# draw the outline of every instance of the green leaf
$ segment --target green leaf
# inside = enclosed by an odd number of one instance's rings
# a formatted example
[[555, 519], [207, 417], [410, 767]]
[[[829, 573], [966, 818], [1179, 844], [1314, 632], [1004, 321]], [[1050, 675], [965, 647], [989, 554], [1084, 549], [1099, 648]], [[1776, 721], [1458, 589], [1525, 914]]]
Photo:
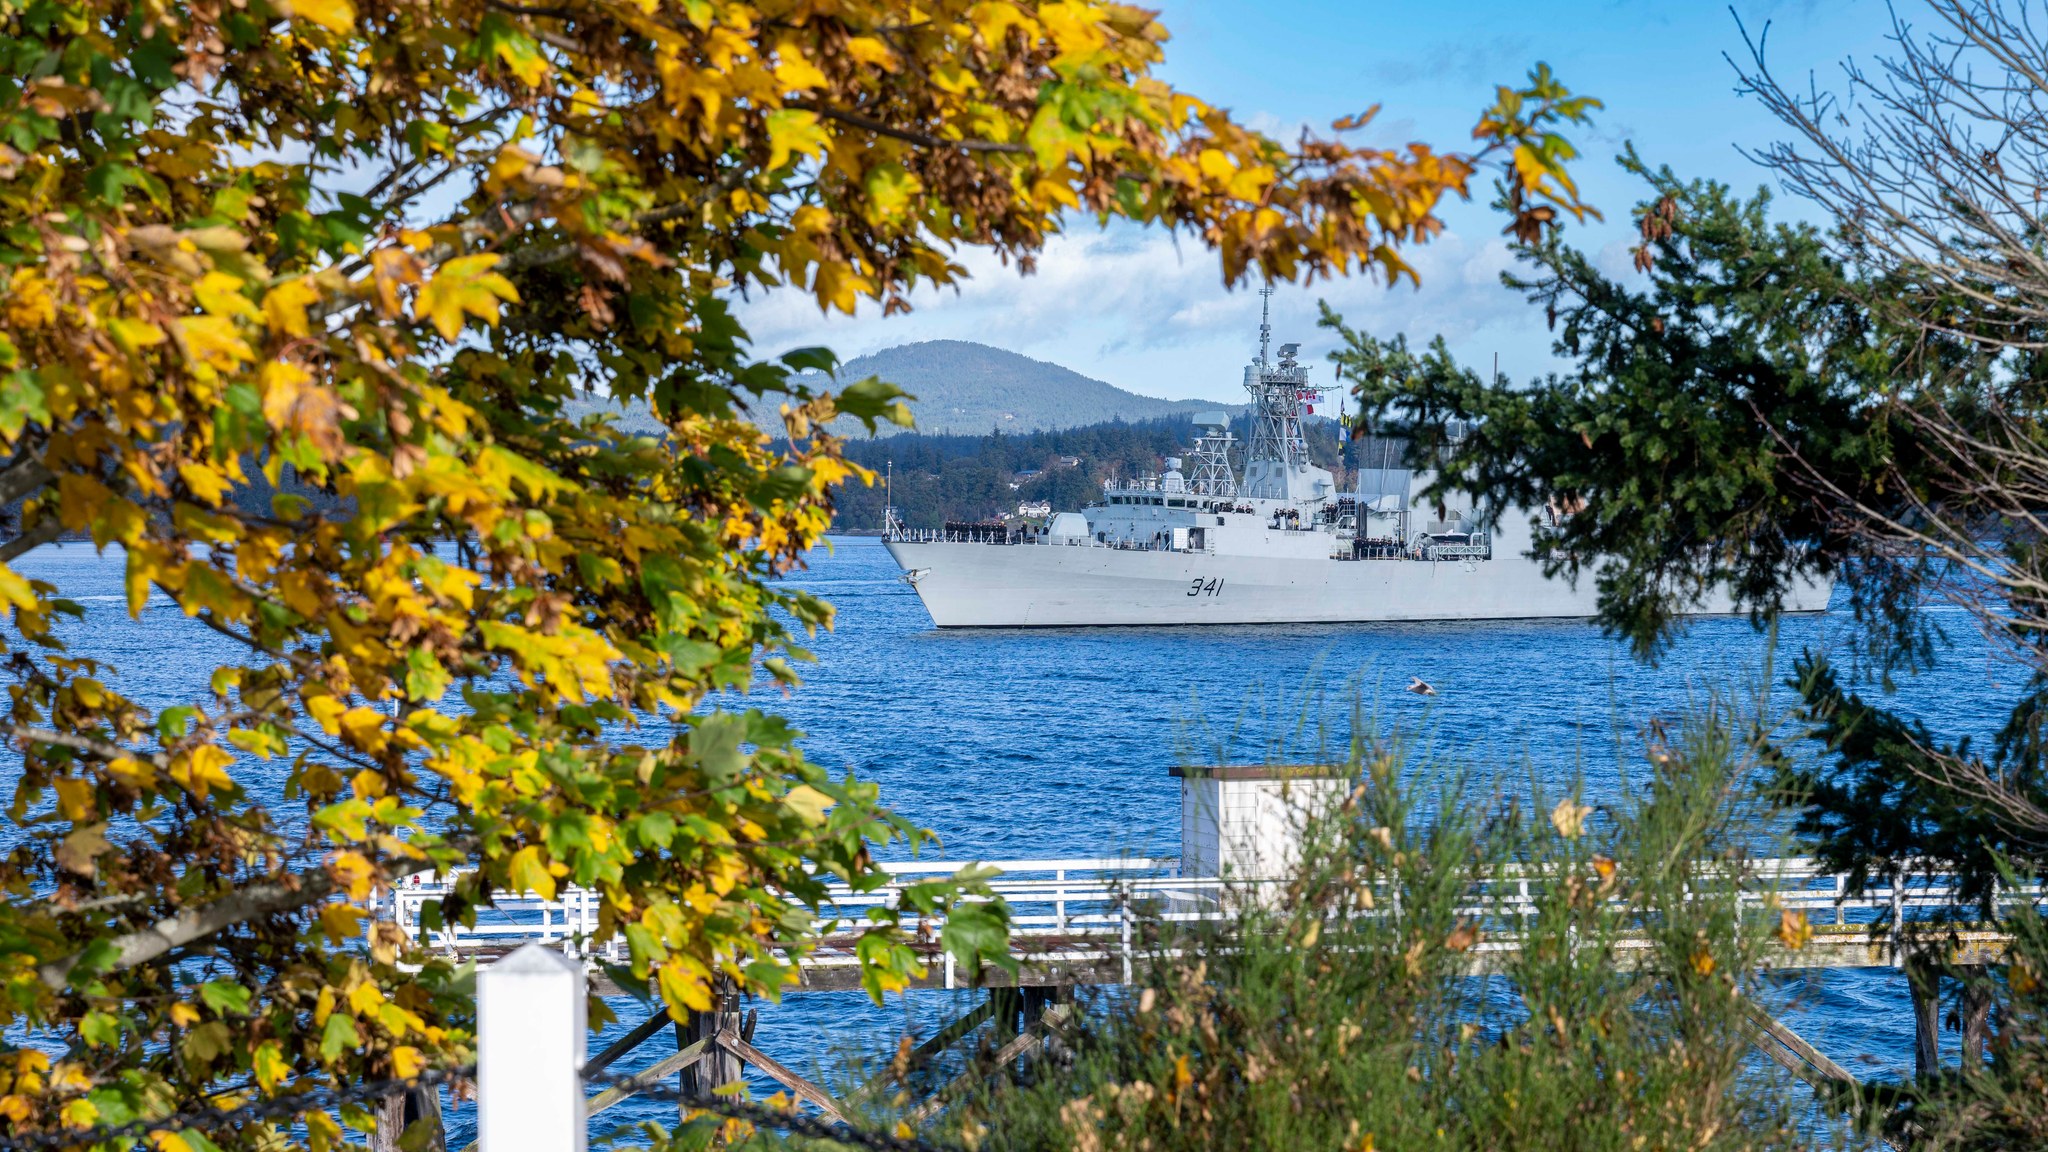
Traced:
[[200, 986], [201, 999], [217, 1013], [224, 1015], [242, 1015], [247, 1013], [251, 995], [250, 989], [230, 981], [216, 980]]
[[112, 207], [119, 207], [124, 199], [124, 190], [134, 181], [134, 174], [130, 168], [117, 162], [108, 161], [95, 166], [86, 173], [83, 186], [90, 195]]
[[75, 986], [106, 970], [119, 958], [120, 950], [111, 938], [96, 938], [82, 950], [79, 957], [70, 970], [68, 982]]
[[666, 849], [673, 840], [676, 826], [673, 817], [667, 812], [656, 811], [644, 814], [635, 822], [637, 836], [643, 847]]
[[842, 389], [835, 399], [836, 406], [841, 413], [859, 418], [872, 434], [879, 420], [903, 427], [912, 427], [913, 419], [910, 409], [900, 401], [916, 398], [895, 385], [886, 383], [875, 376], [849, 385]]
[[[18, 437], [28, 422], [47, 425], [50, 420], [44, 393], [33, 371], [22, 370], [9, 373], [0, 389], [0, 431], [10, 439]], [[0, 337], [0, 365], [13, 362], [15, 355], [14, 346]]]
[[407, 656], [406, 690], [409, 699], [417, 702], [436, 701], [443, 697], [451, 681], [450, 676], [431, 652], [421, 646], [413, 649]]
[[125, 1025], [121, 1017], [113, 1013], [96, 1010], [87, 1013], [79, 1022], [78, 1029], [81, 1038], [94, 1047], [104, 1047], [118, 1044]]
[[224, 1021], [214, 1020], [197, 1025], [188, 1032], [182, 1043], [182, 1052], [186, 1059], [196, 1065], [206, 1065], [231, 1049], [232, 1036]]
[[864, 181], [864, 188], [877, 218], [886, 220], [901, 214], [909, 205], [913, 197], [923, 189], [918, 179], [899, 164], [889, 162], [877, 166], [869, 171]]
[[748, 725], [743, 717], [727, 713], [713, 713], [698, 718], [688, 738], [689, 754], [712, 787], [721, 787], [733, 781], [744, 771], [748, 759], [741, 747]]
[[329, 1016], [323, 1030], [319, 1050], [323, 1060], [331, 1063], [344, 1054], [360, 1046], [361, 1039], [353, 1019], [339, 1011]]
[[811, 346], [794, 349], [783, 354], [780, 358], [781, 362], [796, 371], [816, 371], [831, 374], [838, 369], [838, 357], [827, 347]]
[[1006, 903], [999, 898], [958, 904], [949, 909], [941, 933], [943, 946], [971, 973], [978, 973], [985, 964], [992, 964], [1013, 975], [1018, 971], [1018, 961], [1011, 955], [1008, 944], [1009, 913]]

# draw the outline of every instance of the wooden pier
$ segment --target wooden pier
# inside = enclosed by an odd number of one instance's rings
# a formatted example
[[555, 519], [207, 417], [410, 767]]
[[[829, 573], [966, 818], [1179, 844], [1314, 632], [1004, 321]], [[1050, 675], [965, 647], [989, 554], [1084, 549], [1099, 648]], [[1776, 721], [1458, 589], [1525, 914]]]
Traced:
[[[1144, 926], [1228, 921], [1233, 901], [1256, 899], [1261, 883], [1179, 876], [1177, 858], [1011, 859], [984, 863], [999, 870], [989, 887], [1011, 907], [1015, 976], [996, 966], [965, 973], [935, 944], [922, 945], [927, 972], [912, 988], [983, 990], [982, 1003], [913, 1049], [913, 1063], [925, 1063], [991, 1021], [1000, 1044], [992, 1059], [999, 1068], [1058, 1038], [1073, 986], [1129, 983], [1149, 964], [1175, 961], [1177, 953], [1147, 940]], [[1850, 894], [1846, 876], [1825, 871], [1811, 859], [1757, 861], [1749, 873], [1759, 881], [1742, 899], [1808, 915], [1812, 935], [1798, 950], [1777, 944], [1764, 961], [1771, 970], [1908, 969], [1916, 1030], [1916, 1066], [1923, 1075], [1936, 1070], [1939, 1020], [1933, 975], [1941, 966], [2001, 963], [2009, 937], [1995, 928], [1959, 922], [1970, 911], [1952, 878], [1933, 874]], [[603, 992], [602, 964], [628, 960], [619, 940], [595, 947], [596, 895], [571, 888], [555, 900], [501, 897], [472, 927], [423, 928], [419, 909], [448, 891], [446, 881], [408, 881], [393, 892], [386, 910], [409, 935], [453, 956], [492, 960], [534, 942], [581, 959]], [[645, 1086], [680, 1074], [691, 1091], [728, 1083], [750, 1065], [830, 1115], [839, 1115], [833, 1097], [753, 1046], [751, 1015], [731, 996], [675, 1031], [677, 1051], [635, 1078]], [[1509, 877], [1476, 896], [1466, 913], [1493, 926], [1468, 954], [1473, 974], [1497, 971], [1521, 945], [1521, 934], [1505, 926], [1537, 914], [1534, 888], [1544, 877]], [[1753, 1039], [1762, 1052], [1814, 1085], [1854, 1079], [1849, 1072], [1782, 1023], [1759, 1011], [1752, 1020]], [[853, 937], [828, 938], [799, 966], [803, 982], [790, 993], [859, 989]], [[867, 893], [834, 888], [830, 911], [845, 918], [896, 900], [902, 885], [965, 868], [959, 861], [888, 865], [898, 882]], [[594, 1062], [600, 1068], [669, 1026], [658, 1011]], [[1981, 1053], [1988, 1027], [1983, 1011], [1964, 1012], [1964, 1051]], [[1610, 945], [1621, 963], [1655, 954], [1649, 938], [1624, 935]], [[633, 1094], [629, 1084], [591, 1098], [593, 1114]], [[1939, 935], [1904, 935], [1898, 925], [1942, 921]], [[2037, 887], [2001, 894], [2005, 901], [2043, 902]]]
[[[1232, 922], [1246, 905], [1278, 894], [1298, 855], [1301, 807], [1328, 804], [1349, 788], [1349, 779], [1328, 769], [1256, 767], [1182, 771], [1181, 856], [1172, 858], [1013, 859], [971, 863], [996, 870], [987, 887], [1009, 905], [1015, 974], [994, 966], [968, 973], [936, 943], [918, 943], [927, 970], [912, 988], [982, 990], [981, 1003], [910, 1050], [909, 1064], [923, 1065], [987, 1025], [993, 1052], [970, 1064], [983, 1075], [1063, 1040], [1074, 986], [1131, 983], [1151, 964], [1178, 962], [1170, 929]], [[1797, 949], [1776, 943], [1761, 962], [1768, 970], [1897, 969], [1907, 973], [1916, 1031], [1916, 1067], [1922, 1076], [1938, 1071], [1938, 984], [1942, 966], [2000, 964], [2010, 938], [1995, 926], [1968, 923], [1977, 910], [1953, 878], [1926, 867], [1851, 893], [1848, 876], [1827, 871], [1810, 858], [1755, 860], [1745, 864], [1741, 900], [1761, 912], [1804, 913], [1811, 933]], [[411, 938], [448, 955], [489, 962], [536, 943], [576, 961], [604, 993], [603, 965], [629, 961], [621, 938], [598, 943], [598, 894], [571, 887], [552, 900], [503, 894], [469, 926], [426, 927], [423, 908], [448, 893], [453, 877], [403, 880], [379, 910]], [[731, 994], [675, 1031], [676, 1053], [586, 1101], [591, 1115], [667, 1078], [681, 1076], [685, 1091], [705, 1091], [738, 1079], [749, 1065], [835, 1119], [841, 1103], [752, 1045], [754, 1016]], [[1464, 959], [1474, 975], [1500, 971], [1522, 946], [1551, 873], [1507, 873], [1475, 887], [1461, 913], [1484, 930]], [[1760, 1009], [1748, 1021], [1758, 1050], [1817, 1087], [1854, 1080], [1846, 1068]], [[969, 867], [969, 862], [886, 862], [893, 882], [866, 893], [836, 885], [828, 893], [826, 915], [857, 922], [871, 906], [897, 906], [904, 886]], [[791, 993], [860, 989], [854, 936], [826, 937], [799, 965], [801, 983]], [[602, 1069], [672, 1025], [658, 1010], [584, 1068]], [[1963, 1052], [1981, 1059], [1988, 1030], [1986, 1007], [1967, 996], [1962, 1014]], [[1601, 944], [1622, 964], [1651, 962], [1657, 948], [1648, 935], [1624, 933]], [[2001, 905], [2044, 903], [2039, 885], [2000, 892]], [[943, 1107], [958, 1085], [941, 1089], [916, 1110], [922, 1116]]]

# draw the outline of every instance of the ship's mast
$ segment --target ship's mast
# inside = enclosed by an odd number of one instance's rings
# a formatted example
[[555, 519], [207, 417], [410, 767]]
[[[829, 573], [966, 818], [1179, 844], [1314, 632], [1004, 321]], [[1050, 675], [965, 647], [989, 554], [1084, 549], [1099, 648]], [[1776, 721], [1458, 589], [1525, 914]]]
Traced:
[[1262, 300], [1262, 320], [1260, 328], [1260, 345], [1258, 364], [1262, 370], [1269, 366], [1270, 324], [1270, 300], [1275, 290], [1270, 284], [1259, 290]]
[[885, 535], [892, 535], [896, 528], [897, 520], [896, 511], [893, 505], [893, 458], [887, 461], [887, 470], [885, 474], [885, 516], [884, 531]]
[[1302, 424], [1304, 414], [1329, 388], [1308, 383], [1307, 368], [1296, 361], [1299, 344], [1281, 345], [1278, 362], [1273, 362], [1270, 341], [1270, 300], [1273, 289], [1269, 287], [1260, 289], [1263, 298], [1259, 357], [1245, 372], [1245, 386], [1253, 401], [1251, 432], [1240, 491], [1249, 496], [1296, 501], [1321, 499], [1329, 486], [1330, 474], [1311, 465]]

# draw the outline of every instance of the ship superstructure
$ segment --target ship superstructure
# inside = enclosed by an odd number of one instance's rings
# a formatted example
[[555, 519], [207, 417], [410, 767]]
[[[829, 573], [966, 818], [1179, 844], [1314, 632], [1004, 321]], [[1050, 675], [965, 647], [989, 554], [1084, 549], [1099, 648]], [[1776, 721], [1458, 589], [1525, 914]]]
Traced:
[[[1057, 512], [1040, 528], [957, 524], [939, 531], [908, 529], [889, 511], [886, 543], [938, 626], [1050, 626], [1584, 617], [1594, 615], [1593, 581], [1550, 580], [1528, 556], [1534, 532], [1554, 526], [1559, 512], [1507, 509], [1495, 518], [1470, 497], [1416, 505], [1433, 478], [1387, 461], [1360, 470], [1353, 491], [1341, 492], [1333, 474], [1310, 459], [1304, 423], [1332, 387], [1312, 384], [1294, 343], [1270, 352], [1270, 326], [1262, 322], [1259, 352], [1243, 376], [1250, 399], [1250, 427], [1240, 468], [1229, 414], [1214, 411], [1195, 417], [1198, 435], [1188, 456], [1166, 458], [1162, 472], [1105, 480], [1101, 498], [1078, 511]], [[1787, 607], [1795, 612], [1824, 610], [1830, 587], [1802, 588]], [[1693, 606], [1701, 614], [1733, 611], [1730, 598], [1717, 592]]]

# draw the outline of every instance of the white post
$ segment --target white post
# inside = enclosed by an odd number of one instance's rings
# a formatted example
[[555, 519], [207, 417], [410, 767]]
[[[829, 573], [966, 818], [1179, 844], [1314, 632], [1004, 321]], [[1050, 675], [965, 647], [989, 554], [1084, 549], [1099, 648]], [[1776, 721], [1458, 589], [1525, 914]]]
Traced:
[[1133, 915], [1128, 903], [1120, 904], [1121, 930], [1122, 976], [1124, 986], [1130, 986], [1133, 977], [1132, 930]]
[[581, 965], [539, 944], [529, 943], [482, 971], [478, 980], [478, 1119], [480, 1152], [585, 1152], [587, 1135], [580, 1070], [586, 1058], [585, 976]]

